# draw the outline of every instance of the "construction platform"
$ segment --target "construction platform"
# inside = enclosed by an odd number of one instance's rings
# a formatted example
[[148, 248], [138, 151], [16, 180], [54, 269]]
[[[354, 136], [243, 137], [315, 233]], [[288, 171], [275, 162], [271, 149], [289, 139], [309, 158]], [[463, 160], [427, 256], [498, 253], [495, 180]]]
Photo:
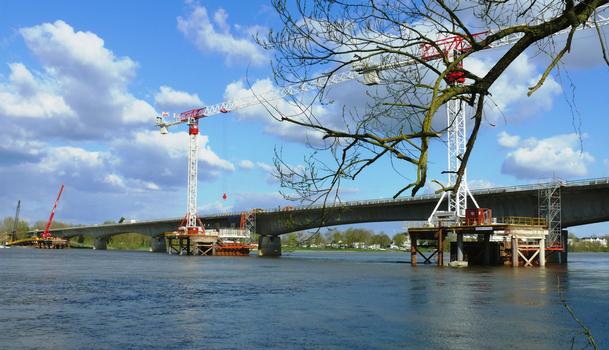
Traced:
[[[544, 220], [537, 218], [511, 218], [503, 218], [500, 222], [463, 225], [412, 228], [408, 230], [411, 242], [411, 266], [417, 266], [417, 254], [424, 259], [423, 263], [429, 264], [434, 257], [438, 266], [444, 266], [444, 245], [448, 234], [456, 234], [457, 241], [451, 243], [451, 250], [450, 265], [459, 267], [471, 265], [510, 265], [514, 267], [523, 266], [546, 266], [546, 249], [545, 242], [548, 235], [548, 230]], [[422, 248], [428, 248], [424, 252]], [[465, 237], [469, 241], [464, 241]]]
[[63, 249], [69, 246], [68, 242], [67, 240], [55, 237], [46, 239], [36, 237], [27, 238], [13, 241], [6, 242], [6, 246], [32, 246], [36, 248], [43, 249]]
[[248, 256], [250, 252], [255, 246], [251, 244], [242, 242], [223, 240], [218, 235], [212, 234], [189, 234], [172, 232], [165, 235], [167, 250], [167, 254], [188, 255], [223, 256]]

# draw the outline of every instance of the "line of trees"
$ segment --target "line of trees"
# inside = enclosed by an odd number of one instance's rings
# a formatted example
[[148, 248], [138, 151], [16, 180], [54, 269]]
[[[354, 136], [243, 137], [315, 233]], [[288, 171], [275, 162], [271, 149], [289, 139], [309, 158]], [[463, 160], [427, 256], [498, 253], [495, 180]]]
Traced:
[[[609, 252], [609, 246], [605, 242], [604, 244], [599, 241], [591, 241], [579, 238], [573, 234], [569, 234], [569, 251], [574, 252]], [[597, 237], [604, 240], [609, 243], [609, 235]]]
[[[150, 246], [149, 237], [135, 233], [125, 233], [127, 234], [115, 235], [109, 239], [108, 246], [111, 249], [146, 249]], [[48, 221], [42, 220], [37, 221], [30, 225], [26, 220], [19, 220], [16, 231], [16, 239], [22, 239], [30, 236], [28, 232], [36, 230], [43, 231]], [[0, 243], [12, 240], [11, 234], [13, 230], [15, 221], [13, 217], [5, 217], [0, 223]], [[94, 240], [90, 237], [78, 237], [72, 239], [70, 244], [75, 247], [92, 247]], [[79, 226], [59, 221], [54, 221], [51, 225], [51, 229]], [[102, 223], [107, 224], [115, 223], [115, 221], [107, 220]]]
[[289, 234], [283, 241], [286, 246], [295, 248], [302, 247], [307, 247], [322, 248], [326, 247], [339, 248], [360, 248], [363, 246], [376, 246], [380, 248], [386, 248], [390, 247], [392, 243], [398, 246], [402, 246], [407, 239], [405, 233], [400, 233], [396, 234], [392, 237], [383, 232], [377, 233], [371, 230], [359, 228], [349, 228], [343, 231], [336, 229], [331, 229], [323, 234], [313, 234], [304, 232], [300, 232]]
[[[26, 220], [19, 220], [17, 225], [16, 232], [16, 239], [28, 238], [27, 232], [35, 230], [43, 230], [48, 222], [44, 220], [35, 221], [31, 226]], [[0, 234], [1, 240], [5, 241], [9, 240], [14, 227], [14, 217], [5, 217], [0, 224]], [[69, 227], [76, 226], [71, 224], [58, 221], [54, 221], [51, 225], [51, 229]]]

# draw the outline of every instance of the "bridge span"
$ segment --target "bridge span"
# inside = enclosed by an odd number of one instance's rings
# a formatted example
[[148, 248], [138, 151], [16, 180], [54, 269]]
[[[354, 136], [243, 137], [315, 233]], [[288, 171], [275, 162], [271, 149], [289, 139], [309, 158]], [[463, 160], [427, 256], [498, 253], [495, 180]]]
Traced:
[[[377, 200], [355, 201], [326, 206], [313, 206], [266, 210], [256, 214], [256, 232], [264, 237], [261, 243], [275, 246], [280, 243], [279, 235], [307, 229], [347, 224], [396, 221], [419, 221], [427, 219], [439, 199], [439, 195], [422, 195], [422, 196]], [[568, 181], [561, 186], [562, 217], [562, 227], [568, 227], [600, 222], [609, 221], [609, 178]], [[74, 227], [51, 230], [53, 235], [64, 238], [79, 236], [92, 236], [95, 240], [95, 249], [106, 249], [108, 238], [114, 235], [133, 232], [151, 236], [152, 251], [164, 251], [163, 233], [173, 231], [180, 225], [181, 218], [168, 219], [128, 223]], [[492, 208], [494, 217], [513, 216], [538, 216], [539, 189], [547, 188], [548, 184], [495, 188], [472, 191], [480, 207]], [[222, 228], [239, 227], [241, 212], [201, 216], [207, 228]]]

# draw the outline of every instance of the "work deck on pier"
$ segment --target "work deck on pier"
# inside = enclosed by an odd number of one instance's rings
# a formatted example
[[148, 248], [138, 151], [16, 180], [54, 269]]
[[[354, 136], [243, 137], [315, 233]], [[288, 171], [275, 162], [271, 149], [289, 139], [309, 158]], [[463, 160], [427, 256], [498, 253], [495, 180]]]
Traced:
[[548, 234], [547, 230], [544, 226], [538, 225], [512, 224], [499, 223], [494, 224], [476, 225], [461, 225], [441, 227], [427, 227], [409, 228], [408, 230], [409, 234], [414, 235], [420, 239], [436, 239], [438, 232], [472, 235], [476, 234], [481, 235], [514, 236], [520, 239], [525, 239], [529, 238], [534, 239], [538, 239], [544, 237]]
[[[467, 266], [470, 260], [485, 265], [497, 262], [509, 263], [513, 266], [531, 266], [535, 263], [541, 266], [545, 266], [545, 239], [548, 235], [548, 230], [543, 222], [530, 218], [526, 220], [511, 220], [501, 223], [478, 223], [471, 225], [458, 225], [409, 228], [408, 232], [411, 240], [411, 265], [417, 266], [417, 254], [424, 258], [424, 263], [431, 263], [430, 259], [436, 255], [436, 263], [442, 267], [444, 258], [444, 244], [446, 237], [449, 233], [456, 234], [457, 238], [455, 249], [451, 249], [451, 264], [455, 263], [455, 266]], [[427, 254], [419, 249], [418, 241], [432, 242], [424, 247], [432, 249], [431, 254]], [[464, 244], [463, 236], [477, 236], [478, 240]], [[464, 260], [465, 255], [471, 258]]]

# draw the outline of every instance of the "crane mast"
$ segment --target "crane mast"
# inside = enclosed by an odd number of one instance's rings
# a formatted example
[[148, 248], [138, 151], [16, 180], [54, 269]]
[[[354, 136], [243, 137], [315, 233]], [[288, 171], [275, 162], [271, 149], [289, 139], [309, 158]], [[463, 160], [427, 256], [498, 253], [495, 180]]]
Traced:
[[[165, 121], [169, 113], [164, 112], [161, 117], [156, 117], [156, 126], [160, 128], [161, 134], [166, 134], [171, 126], [186, 123], [189, 127], [188, 171], [187, 212], [185, 219], [185, 228], [188, 233], [204, 233], [204, 229], [197, 215], [197, 187], [199, 119], [272, 101], [356, 79], [362, 76], [364, 85], [375, 85], [381, 82], [378, 72], [386, 70], [418, 65], [418, 60], [411, 58], [403, 61], [374, 65], [359, 64], [348, 70], [329, 75], [324, 75], [296, 84], [290, 85], [276, 92], [272, 91], [257, 93], [247, 97], [227, 101], [217, 104], [191, 110], [174, 115], [175, 121]], [[447, 133], [447, 141], [448, 155], [447, 160], [448, 188], [456, 185], [457, 172], [461, 165], [467, 142], [467, 120], [465, 103], [458, 98], [447, 102], [446, 111], [448, 128]], [[420, 47], [419, 58], [428, 61], [446, 57], [451, 60], [473, 49], [464, 36], [456, 35], [435, 41], [435, 45], [425, 44]], [[460, 186], [456, 191], [444, 191], [441, 197], [428, 220], [431, 223], [443, 200], [447, 196], [447, 210], [443, 213], [458, 221], [464, 217], [467, 206], [468, 195], [476, 207], [479, 206], [468, 188], [466, 172], [464, 172]], [[596, 9], [594, 20], [590, 18], [576, 30], [586, 29], [595, 26], [604, 26], [609, 24], [609, 16], [600, 13], [609, 8], [609, 5], [604, 5]], [[522, 39], [523, 33], [514, 33], [490, 44], [487, 49], [511, 45]], [[464, 73], [458, 69], [447, 73], [445, 81], [450, 85], [463, 85], [465, 81]], [[473, 34], [474, 38], [491, 35], [492, 31]], [[566, 33], [570, 29], [566, 29], [553, 34], [558, 35]], [[459, 68], [463, 67], [461, 61]], [[530, 25], [537, 24], [540, 20]]]
[[17, 204], [15, 216], [14, 218], [13, 229], [11, 233], [11, 241], [15, 241], [16, 239], [16, 235], [18, 227], [19, 218], [20, 210], [20, 200], [18, 200], [18, 204]]
[[187, 200], [186, 230], [190, 233], [199, 233], [200, 229], [204, 231], [203, 227], [198, 225], [197, 203], [198, 167], [198, 136], [199, 132], [198, 125], [198, 119], [190, 116], [188, 121], [189, 131], [189, 142], [188, 165], [188, 177]]

